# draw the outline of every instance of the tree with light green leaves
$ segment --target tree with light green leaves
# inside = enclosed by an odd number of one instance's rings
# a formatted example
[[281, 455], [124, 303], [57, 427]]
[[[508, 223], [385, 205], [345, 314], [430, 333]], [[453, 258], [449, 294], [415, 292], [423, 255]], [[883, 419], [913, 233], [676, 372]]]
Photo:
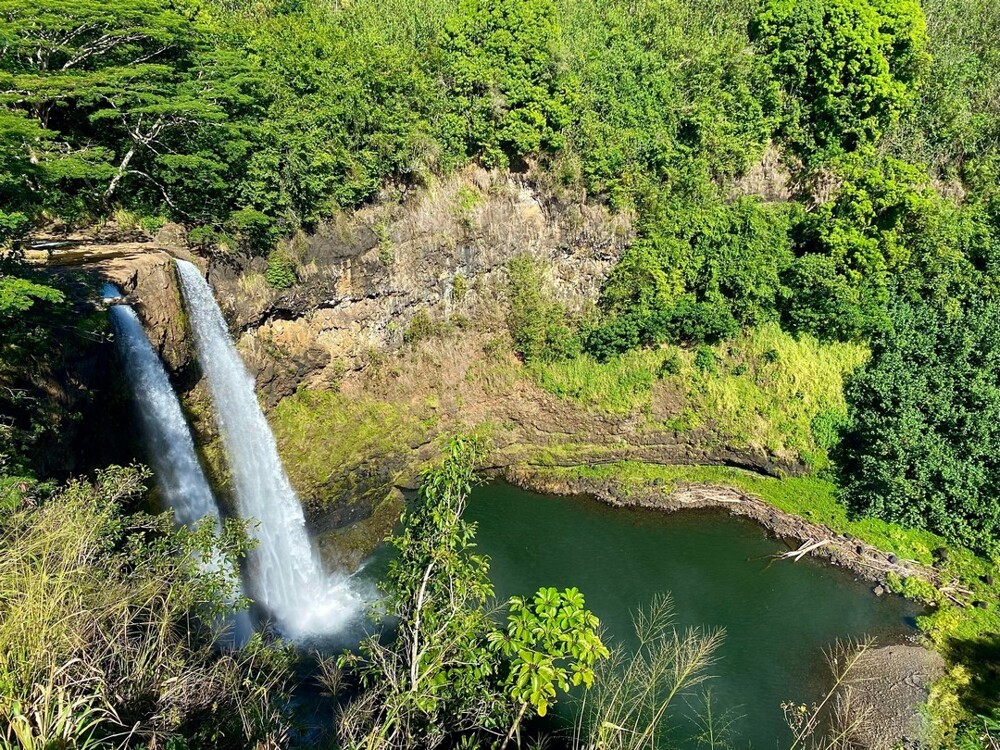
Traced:
[[592, 687], [595, 678], [594, 663], [611, 655], [598, 634], [599, 619], [586, 609], [584, 595], [577, 588], [568, 588], [561, 592], [550, 587], [540, 589], [531, 600], [514, 596], [510, 601], [507, 632], [496, 631], [490, 635], [490, 643], [511, 661], [506, 685], [508, 692], [521, 705], [500, 748], [505, 748], [518, 730], [529, 709], [544, 717], [557, 698], [557, 689], [567, 693], [573, 687]]
[[559, 28], [555, 5], [552, 0], [462, 0], [456, 13], [446, 22], [442, 45], [445, 55], [445, 73], [450, 100], [451, 122], [464, 136], [469, 155], [481, 155], [487, 164], [501, 167], [534, 153], [559, 150], [565, 142], [561, 130], [570, 123], [573, 84], [560, 67], [558, 59]]
[[813, 164], [877, 141], [914, 96], [930, 60], [926, 52], [926, 24], [918, 0], [769, 0], [752, 24], [752, 36], [781, 87], [784, 115], [783, 134], [798, 155]]

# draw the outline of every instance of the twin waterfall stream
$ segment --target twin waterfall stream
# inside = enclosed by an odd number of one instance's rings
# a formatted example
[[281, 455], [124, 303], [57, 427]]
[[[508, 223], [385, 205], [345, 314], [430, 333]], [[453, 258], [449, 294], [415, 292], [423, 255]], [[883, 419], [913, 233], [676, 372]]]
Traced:
[[[346, 576], [327, 574], [308, 534], [301, 505], [281, 464], [274, 438], [257, 399], [253, 381], [236, 350], [210, 287], [196, 267], [187, 261], [176, 260], [178, 276], [201, 368], [211, 392], [217, 424], [226, 451], [239, 518], [249, 522], [249, 531], [257, 543], [248, 556], [243, 578], [248, 595], [255, 601], [255, 611], [283, 635], [296, 641], [336, 633], [356, 617], [365, 600]], [[125, 305], [114, 305], [110, 312], [127, 378], [135, 396], [142, 432], [159, 486], [178, 524], [191, 524], [208, 515], [219, 525], [219, 509], [198, 460], [191, 434], [175, 392], [133, 309]], [[246, 612], [234, 614], [230, 627], [230, 641], [244, 642], [253, 629]], [[217, 568], [223, 562], [216, 560], [210, 564]], [[108, 289], [106, 296], [118, 296]]]

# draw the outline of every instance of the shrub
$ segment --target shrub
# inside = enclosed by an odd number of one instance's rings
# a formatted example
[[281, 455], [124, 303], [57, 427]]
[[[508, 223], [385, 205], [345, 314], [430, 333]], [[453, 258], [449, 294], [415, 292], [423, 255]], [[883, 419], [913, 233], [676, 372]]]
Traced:
[[784, 121], [781, 130], [800, 157], [817, 162], [875, 142], [911, 100], [928, 63], [925, 22], [918, 0], [768, 0], [752, 25], [752, 36], [783, 89]]
[[1000, 526], [1000, 472], [993, 448], [1000, 439], [1000, 343], [1000, 305], [994, 302], [970, 301], [965, 312], [943, 310], [925, 301], [917, 303], [899, 302], [890, 309], [891, 325], [874, 338], [870, 362], [847, 386], [851, 423], [845, 436], [842, 463], [845, 498], [860, 512], [915, 527], [925, 528], [976, 550], [995, 552]]
[[715, 353], [708, 347], [702, 346], [697, 349], [694, 361], [695, 366], [700, 370], [707, 373], [715, 373], [717, 370], [717, 361]]
[[612, 316], [598, 325], [586, 330], [584, 337], [584, 349], [599, 362], [605, 362], [616, 356], [638, 347], [641, 341], [642, 326], [635, 316], [628, 315]]
[[442, 322], [433, 320], [428, 312], [425, 308], [421, 308], [416, 312], [403, 333], [403, 339], [405, 343], [414, 344], [427, 339], [442, 335], [447, 329], [447, 325]]
[[566, 313], [558, 303], [546, 301], [543, 289], [542, 269], [538, 263], [527, 256], [521, 255], [511, 260], [507, 267], [509, 278], [509, 306], [507, 322], [516, 350], [526, 363], [536, 360], [555, 361], [573, 356], [580, 351], [579, 338], [570, 326]]
[[818, 412], [811, 422], [811, 429], [816, 445], [820, 450], [827, 451], [831, 449], [839, 443], [843, 431], [848, 425], [847, 413], [842, 409], [830, 409]]
[[469, 289], [469, 284], [467, 279], [464, 275], [459, 273], [454, 276], [452, 284], [452, 297], [455, 302], [460, 302], [463, 300]]
[[295, 285], [297, 278], [294, 263], [282, 249], [274, 249], [268, 256], [265, 277], [268, 283], [273, 287], [279, 289], [287, 289]]
[[675, 350], [671, 350], [663, 359], [658, 370], [658, 376], [661, 380], [666, 377], [679, 374], [682, 368], [682, 361], [679, 352]]
[[718, 304], [694, 301], [690, 295], [684, 295], [668, 308], [662, 309], [650, 315], [644, 323], [643, 341], [650, 344], [666, 342], [681, 343], [713, 343], [730, 338], [738, 333], [740, 328], [738, 323], [726, 307]]

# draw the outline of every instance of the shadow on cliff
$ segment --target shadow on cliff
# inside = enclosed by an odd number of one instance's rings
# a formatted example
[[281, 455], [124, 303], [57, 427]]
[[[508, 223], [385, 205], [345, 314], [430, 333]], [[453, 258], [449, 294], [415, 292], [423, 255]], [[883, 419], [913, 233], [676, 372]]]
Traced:
[[101, 300], [101, 288], [106, 280], [99, 274], [82, 268], [43, 270], [32, 276], [61, 290], [66, 302], [26, 313], [19, 320], [27, 352], [24, 362], [6, 358], [4, 377], [5, 395], [0, 406], [4, 421], [20, 432], [27, 464], [37, 476], [58, 479], [82, 475], [113, 463], [126, 464], [137, 459], [137, 445], [127, 387], [120, 377], [115, 348]]

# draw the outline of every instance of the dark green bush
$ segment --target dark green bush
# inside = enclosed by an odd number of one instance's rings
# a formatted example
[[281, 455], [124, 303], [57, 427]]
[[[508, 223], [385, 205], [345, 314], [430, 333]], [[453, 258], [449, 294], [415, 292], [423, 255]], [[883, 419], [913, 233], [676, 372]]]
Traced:
[[842, 471], [845, 497], [860, 512], [939, 533], [958, 543], [988, 552], [995, 552], [1000, 534], [1000, 468], [995, 447], [1000, 439], [1000, 304], [994, 301], [969, 300], [965, 311], [945, 310], [927, 302], [899, 303], [890, 308], [888, 327], [874, 338], [870, 362], [847, 386], [851, 422], [843, 441]]
[[604, 362], [616, 356], [639, 346], [643, 329], [641, 323], [636, 317], [628, 315], [613, 316], [584, 332], [584, 349], [599, 361]]
[[[792, 215], [783, 208], [771, 207], [750, 199], [724, 203], [710, 199], [701, 204], [666, 198], [644, 217], [639, 238], [612, 271], [602, 291], [601, 304], [608, 318], [587, 337], [586, 349], [598, 358], [636, 346], [660, 343], [694, 343], [715, 342], [734, 336], [742, 327], [776, 319], [778, 298], [784, 293], [781, 276], [793, 262], [789, 232]], [[630, 319], [619, 323], [616, 316]]]
[[281, 249], [275, 249], [268, 256], [268, 263], [265, 278], [272, 287], [279, 289], [286, 289], [293, 286], [298, 281], [294, 262]]
[[696, 352], [694, 362], [695, 366], [701, 371], [714, 374], [717, 370], [717, 357], [711, 348], [704, 346], [700, 346]]
[[669, 376], [679, 374], [681, 371], [683, 363], [679, 354], [676, 350], [672, 350], [665, 356], [660, 365], [657, 374], [658, 378], [662, 379]]

